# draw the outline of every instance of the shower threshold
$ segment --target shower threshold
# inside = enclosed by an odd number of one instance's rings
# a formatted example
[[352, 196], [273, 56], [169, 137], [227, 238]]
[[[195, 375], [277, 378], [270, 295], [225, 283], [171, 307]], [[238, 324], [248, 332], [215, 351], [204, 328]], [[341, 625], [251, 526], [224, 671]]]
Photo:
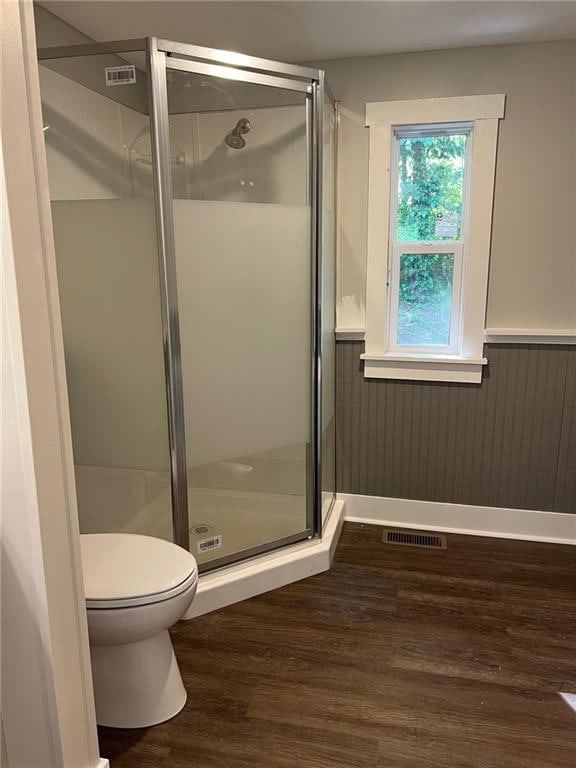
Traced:
[[322, 538], [309, 540], [295, 544], [201, 575], [195, 600], [183, 619], [187, 620], [210, 612], [317, 574], [330, 569], [344, 520], [344, 501], [336, 499], [324, 521]]

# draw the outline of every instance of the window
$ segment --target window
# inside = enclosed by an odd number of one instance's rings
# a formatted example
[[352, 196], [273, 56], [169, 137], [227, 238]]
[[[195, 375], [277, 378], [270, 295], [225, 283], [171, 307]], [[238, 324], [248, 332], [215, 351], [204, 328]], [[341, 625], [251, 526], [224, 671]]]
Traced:
[[386, 102], [367, 105], [367, 122], [370, 128], [369, 236], [365, 373], [366, 377], [402, 378], [480, 382], [483, 363], [484, 313], [486, 299], [493, 188], [498, 120], [503, 114], [504, 96], [485, 96], [406, 102]]
[[390, 289], [388, 333], [388, 348], [392, 350], [443, 352], [457, 353], [461, 294], [461, 284], [466, 203], [467, 157], [471, 134], [471, 126], [463, 124], [443, 127], [417, 126], [395, 130], [392, 157], [392, 190], [388, 285]]

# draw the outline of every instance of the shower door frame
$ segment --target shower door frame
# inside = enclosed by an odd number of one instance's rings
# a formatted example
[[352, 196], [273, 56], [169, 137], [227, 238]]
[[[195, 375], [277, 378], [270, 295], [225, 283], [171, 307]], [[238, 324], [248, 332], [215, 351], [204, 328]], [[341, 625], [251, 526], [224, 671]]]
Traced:
[[175, 252], [166, 70], [177, 69], [211, 76], [306, 93], [308, 200], [310, 211], [311, 299], [310, 434], [307, 467], [307, 530], [204, 564], [199, 570], [207, 571], [300, 541], [321, 537], [323, 520], [322, 499], [322, 318], [323, 208], [322, 203], [324, 107], [325, 94], [335, 104], [322, 70], [211, 48], [150, 37], [49, 47], [38, 50], [38, 60], [44, 60], [145, 51], [149, 76], [148, 88], [159, 267], [162, 308], [163, 339], [169, 438], [173, 533], [174, 542], [190, 550], [185, 426]]
[[308, 199], [310, 210], [311, 302], [310, 322], [311, 330], [310, 445], [306, 471], [307, 495], [307, 528], [299, 533], [271, 541], [204, 564], [200, 571], [211, 570], [300, 541], [322, 536], [322, 256], [323, 226], [322, 215], [323, 117], [325, 86], [323, 71], [225, 51], [148, 37], [146, 43], [149, 77], [150, 114], [159, 260], [160, 264], [164, 328], [164, 345], [171, 461], [173, 524], [174, 540], [186, 549], [190, 549], [189, 530], [186, 443], [179, 323], [170, 149], [168, 100], [166, 75], [168, 70], [182, 71], [299, 92], [306, 95]]

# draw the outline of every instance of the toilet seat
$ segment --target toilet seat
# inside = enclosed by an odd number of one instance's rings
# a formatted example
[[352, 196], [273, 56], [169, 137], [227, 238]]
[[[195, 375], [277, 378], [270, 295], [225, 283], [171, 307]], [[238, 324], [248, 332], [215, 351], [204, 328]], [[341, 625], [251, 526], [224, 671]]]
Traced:
[[136, 534], [113, 533], [109, 534], [89, 534], [81, 536], [82, 557], [84, 572], [86, 603], [88, 609], [110, 609], [149, 605], [171, 599], [194, 587], [198, 580], [198, 569], [193, 555], [175, 544], [157, 538]]
[[134, 606], [142, 606], [155, 604], [175, 597], [196, 585], [198, 578], [197, 572], [191, 574], [186, 580], [172, 589], [162, 592], [143, 595], [136, 597], [129, 597], [107, 600], [90, 598], [86, 597], [85, 602], [87, 609], [117, 609], [126, 608]]

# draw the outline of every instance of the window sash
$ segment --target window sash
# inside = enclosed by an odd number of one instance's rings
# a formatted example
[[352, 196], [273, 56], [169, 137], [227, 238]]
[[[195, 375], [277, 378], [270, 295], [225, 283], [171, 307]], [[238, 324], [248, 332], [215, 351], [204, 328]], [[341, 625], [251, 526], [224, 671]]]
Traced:
[[395, 140], [402, 138], [409, 137], [445, 136], [454, 135], [464, 135], [471, 136], [473, 129], [473, 122], [465, 121], [467, 122], [453, 123], [417, 124], [405, 127], [401, 126], [394, 126], [394, 136]]
[[[462, 241], [444, 241], [439, 243], [431, 242], [394, 243], [391, 249], [388, 280], [388, 299], [387, 303], [389, 308], [388, 327], [388, 348], [391, 352], [422, 353], [431, 352], [435, 354], [455, 354], [459, 352], [460, 340], [462, 292], [463, 253], [464, 249]], [[448, 344], [436, 344], [417, 345], [399, 344], [397, 340], [399, 307], [400, 273], [400, 259], [402, 254], [415, 254], [437, 253], [454, 254], [450, 327]]]

